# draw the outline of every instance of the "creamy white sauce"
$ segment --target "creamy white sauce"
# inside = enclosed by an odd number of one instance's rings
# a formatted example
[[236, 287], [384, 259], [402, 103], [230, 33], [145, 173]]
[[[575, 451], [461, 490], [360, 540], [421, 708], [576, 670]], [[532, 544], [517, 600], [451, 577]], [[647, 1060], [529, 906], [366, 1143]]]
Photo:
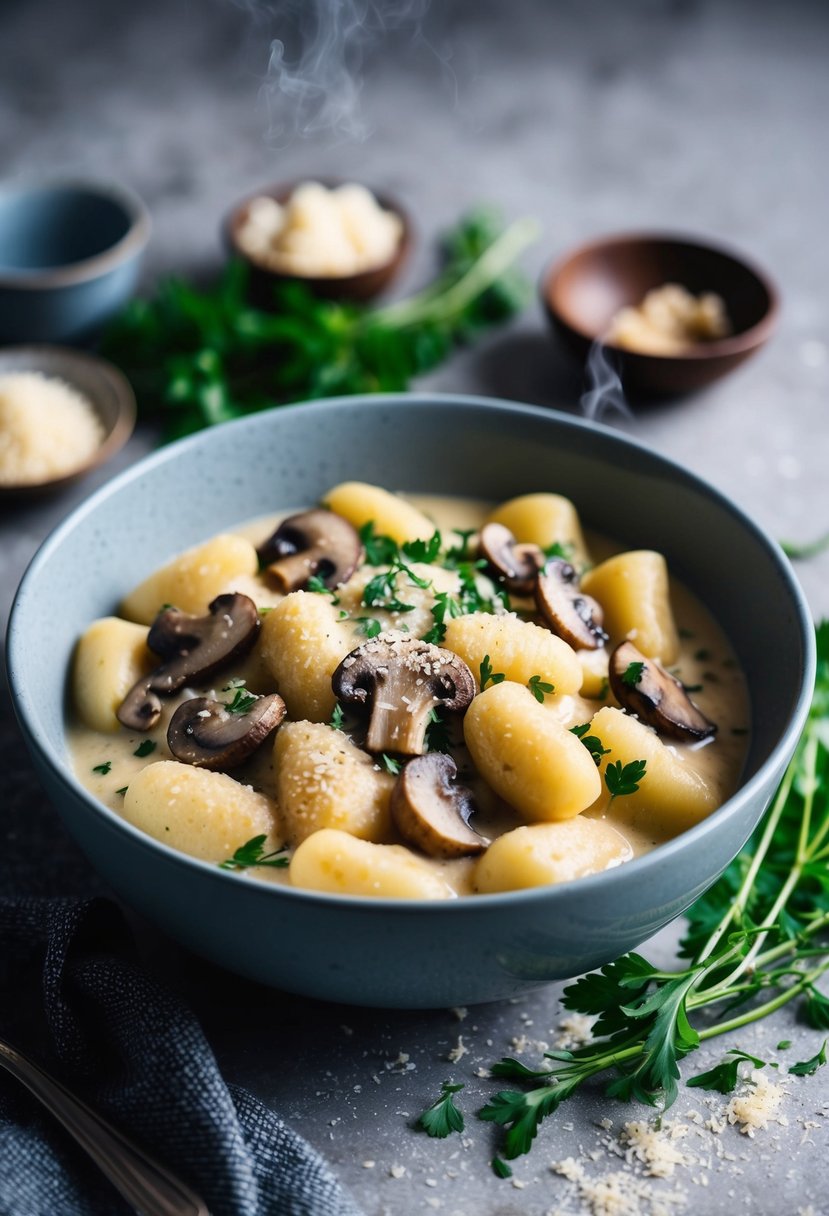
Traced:
[[[727, 638], [710, 614], [684, 586], [671, 579], [671, 601], [682, 644], [679, 659], [669, 670], [693, 691], [693, 699], [707, 717], [719, 725], [717, 735], [701, 744], [667, 743], [675, 754], [718, 792], [720, 804], [736, 790], [747, 750], [750, 715], [745, 681]], [[188, 688], [164, 701], [160, 721], [147, 735], [122, 728], [114, 735], [92, 730], [74, 719], [67, 734], [76, 774], [93, 795], [117, 813], [121, 813], [124, 786], [147, 764], [173, 758], [166, 741], [167, 724], [179, 703], [195, 695], [224, 701], [233, 695], [228, 686], [233, 679], [246, 678], [253, 692], [273, 691], [257, 685], [255, 660], [249, 659], [214, 677], [211, 685]], [[478, 529], [493, 507], [484, 501], [410, 495], [409, 499], [445, 533], [453, 529]], [[644, 854], [669, 838], [644, 822], [645, 815], [631, 816], [624, 813], [624, 798], [608, 807], [601, 803], [583, 813], [610, 822], [628, 842], [634, 856]], [[478, 806], [474, 827], [490, 839], [526, 822], [474, 776], [465, 782], [473, 788]], [[232, 772], [235, 778], [276, 800], [272, 745], [268, 740], [248, 763]], [[473, 859], [442, 861], [424, 859], [458, 895], [472, 893]], [[556, 712], [567, 727], [588, 721], [604, 703], [614, 704], [612, 697], [603, 702], [575, 696], [557, 698]], [[269, 536], [280, 520], [293, 512], [285, 512], [244, 522], [233, 531], [257, 544]], [[258, 576], [238, 586], [263, 608], [277, 603], [283, 597]], [[605, 538], [586, 533], [587, 547], [596, 560], [603, 560], [622, 549]], [[245, 873], [258, 880], [291, 885], [288, 870], [256, 868]], [[460, 772], [472, 768], [462, 746], [455, 750]], [[157, 746], [148, 756], [134, 754], [148, 738]], [[354, 647], [365, 640], [354, 622]], [[105, 774], [94, 770], [110, 762]]]

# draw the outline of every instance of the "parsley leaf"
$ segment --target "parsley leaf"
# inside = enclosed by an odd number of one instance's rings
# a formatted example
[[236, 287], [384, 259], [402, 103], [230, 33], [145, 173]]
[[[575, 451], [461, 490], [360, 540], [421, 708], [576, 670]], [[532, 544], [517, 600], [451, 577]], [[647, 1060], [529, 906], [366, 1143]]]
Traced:
[[224, 703], [224, 708], [228, 713], [241, 715], [249, 712], [259, 698], [256, 695], [248, 693], [244, 686], [236, 687], [232, 700]]
[[575, 545], [572, 543], [564, 543], [556, 541], [543, 548], [544, 556], [550, 559], [557, 558], [562, 559], [568, 562], [572, 562], [575, 552]]
[[543, 704], [546, 695], [554, 693], [555, 689], [555, 684], [542, 681], [541, 676], [536, 674], [530, 677], [528, 683], [528, 687], [537, 701]]
[[819, 1052], [811, 1059], [794, 1064], [787, 1070], [790, 1074], [801, 1076], [813, 1075], [819, 1067], [824, 1066], [827, 1062], [827, 1056], [826, 1052], [827, 1044], [827, 1040], [824, 1040]]
[[437, 708], [432, 707], [429, 712], [425, 738], [426, 747], [428, 752], [437, 752], [448, 753], [450, 749], [450, 734], [448, 725], [441, 717]]
[[747, 1061], [755, 1068], [762, 1068], [766, 1066], [766, 1062], [756, 1057], [737, 1049], [731, 1049], [727, 1054], [733, 1058], [724, 1060], [718, 1065], [709, 1070], [691, 1077], [687, 1082], [687, 1086], [713, 1090], [725, 1094], [733, 1092], [740, 1078], [740, 1065]]
[[112, 761], [108, 760], [93, 767], [92, 771], [101, 775], [107, 775], [111, 771], [112, 765]]
[[503, 682], [506, 678], [504, 673], [493, 672], [489, 654], [486, 654], [479, 667], [480, 679], [480, 688], [482, 692], [489, 684], [495, 685]]
[[462, 1084], [451, 1084], [445, 1081], [441, 1087], [441, 1095], [418, 1117], [417, 1124], [430, 1136], [436, 1138], [445, 1138], [453, 1132], [462, 1132], [465, 1126], [464, 1115], [454, 1103], [454, 1095], [466, 1087]]
[[128, 786], [124, 786], [115, 791], [118, 795], [124, 796], [128, 790]]
[[409, 561], [426, 564], [434, 563], [440, 552], [442, 545], [441, 533], [436, 530], [428, 541], [420, 539], [404, 542], [401, 548], [403, 554]]
[[235, 850], [232, 857], [219, 863], [219, 868], [227, 870], [239, 870], [252, 867], [263, 866], [278, 868], [286, 868], [289, 864], [289, 859], [282, 848], [265, 854], [264, 843], [267, 838], [265, 833], [252, 838]]
[[587, 734], [591, 726], [590, 722], [571, 727], [570, 731], [576, 735], [590, 752], [597, 766], [600, 764], [601, 756], [610, 754], [611, 750], [604, 748], [601, 739], [597, 736]]
[[342, 706], [338, 703], [336, 703], [329, 724], [332, 729], [341, 731], [343, 727], [344, 713]]
[[328, 587], [323, 579], [316, 575], [311, 575], [305, 584], [304, 590], [313, 593], [325, 595], [329, 596], [333, 606], [339, 605], [340, 599], [335, 590]]
[[631, 795], [638, 791], [640, 783], [646, 775], [646, 759], [632, 761], [623, 766], [621, 761], [608, 762], [604, 776], [606, 786], [611, 796], [611, 803], [616, 797]]
[[376, 618], [365, 616], [361, 616], [354, 619], [359, 623], [357, 629], [357, 633], [369, 639], [378, 636], [382, 630], [381, 622]]
[[645, 663], [642, 661], [636, 661], [628, 664], [626, 669], [621, 676], [622, 683], [631, 687], [638, 685], [642, 678], [643, 673], [645, 669]]
[[396, 541], [386, 535], [376, 533], [374, 521], [369, 521], [359, 529], [359, 536], [365, 552], [365, 560], [367, 564], [374, 566], [383, 566], [388, 565], [396, 561], [399, 555], [399, 548]]
[[403, 766], [402, 762], [391, 757], [384, 753], [381, 756], [381, 761], [383, 766], [388, 773], [392, 775], [398, 775], [400, 772]]
[[513, 1175], [513, 1171], [509, 1165], [499, 1157], [496, 1156], [492, 1158], [491, 1165], [494, 1174], [501, 1179], [509, 1178]]
[[142, 758], [153, 753], [157, 749], [157, 744], [155, 741], [148, 739], [144, 739], [133, 753], [136, 757]]
[[457, 599], [449, 592], [435, 593], [435, 602], [430, 611], [435, 623], [423, 636], [422, 640], [439, 646], [445, 638], [446, 630], [446, 620], [447, 616], [451, 619], [463, 615], [463, 608]]

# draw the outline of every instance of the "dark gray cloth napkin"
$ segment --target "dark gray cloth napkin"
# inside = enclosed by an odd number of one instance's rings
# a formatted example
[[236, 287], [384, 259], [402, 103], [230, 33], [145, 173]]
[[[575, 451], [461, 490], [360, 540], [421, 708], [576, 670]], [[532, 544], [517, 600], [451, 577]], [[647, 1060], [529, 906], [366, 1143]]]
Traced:
[[[128, 928], [118, 907], [107, 898], [79, 899], [0, 898], [0, 1031], [108, 1119], [183, 1178], [203, 1197], [213, 1216], [359, 1216], [359, 1210], [315, 1151], [248, 1092], [225, 1085], [207, 1040], [190, 1010], [141, 966]], [[14, 1216], [121, 1216], [130, 1210], [110, 1184], [18, 1081], [0, 1072], [0, 1215]]]

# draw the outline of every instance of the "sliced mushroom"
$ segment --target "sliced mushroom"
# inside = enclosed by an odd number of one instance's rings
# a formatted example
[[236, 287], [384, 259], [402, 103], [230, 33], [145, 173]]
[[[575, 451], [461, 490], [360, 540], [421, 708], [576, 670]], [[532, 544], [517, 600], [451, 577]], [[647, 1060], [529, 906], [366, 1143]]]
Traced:
[[260, 625], [257, 608], [250, 598], [240, 593], [219, 595], [210, 603], [208, 616], [196, 617], [174, 608], [164, 609], [152, 624], [147, 640], [148, 647], [166, 661], [135, 684], [117, 711], [117, 719], [128, 729], [146, 731], [155, 725], [161, 714], [161, 697], [170, 695], [192, 680], [210, 675], [233, 660], [246, 654], [254, 645]]
[[244, 713], [230, 712], [224, 703], [204, 697], [187, 699], [177, 708], [168, 726], [167, 739], [170, 750], [177, 759], [195, 766], [212, 770], [224, 771], [237, 767], [250, 757], [264, 741], [281, 723], [286, 713], [285, 703], [278, 694], [256, 697], [252, 706]]
[[390, 752], [405, 755], [419, 755], [425, 752], [425, 734], [431, 710], [436, 707], [452, 712], [463, 710], [470, 704], [475, 694], [475, 682], [471, 671], [461, 659], [449, 651], [403, 634], [386, 632], [355, 649], [343, 659], [333, 674], [332, 685], [335, 696], [343, 703], [370, 707], [371, 715], [366, 742], [367, 750], [376, 753]]
[[479, 549], [481, 556], [485, 558], [495, 575], [509, 591], [517, 595], [532, 595], [539, 571], [543, 567], [545, 559], [543, 551], [538, 545], [531, 543], [518, 543], [512, 532], [502, 524], [492, 522], [485, 525], [480, 532]]
[[575, 567], [563, 559], [556, 558], [547, 562], [537, 581], [535, 588], [535, 598], [538, 609], [547, 627], [575, 649], [598, 649], [607, 641], [608, 635], [602, 627], [603, 613], [598, 602], [580, 591]]
[[363, 552], [359, 534], [347, 520], [331, 511], [322, 509], [315, 509], [289, 517], [283, 521], [272, 535], [257, 551], [266, 574], [282, 592], [287, 593], [303, 588], [312, 576], [317, 576], [330, 590], [345, 583], [360, 563]]
[[680, 741], [691, 742], [708, 737], [716, 732], [717, 726], [704, 715], [689, 697], [682, 684], [655, 661], [646, 657], [633, 643], [626, 641], [619, 644], [610, 656], [609, 679], [612, 691], [621, 705], [659, 733]]
[[430, 856], [447, 859], [480, 854], [490, 843], [469, 826], [469, 819], [476, 809], [471, 791], [455, 783], [457, 772], [456, 764], [450, 756], [440, 753], [430, 753], [416, 757], [408, 762], [400, 774], [392, 792], [390, 806], [395, 824], [404, 838]]

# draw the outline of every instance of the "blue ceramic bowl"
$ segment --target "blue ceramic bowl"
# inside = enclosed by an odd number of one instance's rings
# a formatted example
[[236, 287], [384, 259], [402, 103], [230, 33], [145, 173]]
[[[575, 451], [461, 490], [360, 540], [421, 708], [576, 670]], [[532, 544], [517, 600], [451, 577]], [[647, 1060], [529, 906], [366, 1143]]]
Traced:
[[9, 187], [0, 191], [0, 342], [78, 342], [88, 340], [120, 309], [134, 291], [141, 256], [150, 234], [150, 216], [139, 198], [121, 186], [72, 183], [32, 187]]
[[[814, 634], [807, 607], [782, 552], [733, 503], [683, 469], [609, 429], [532, 407], [470, 398], [416, 394], [336, 400], [285, 408], [222, 426], [161, 450], [99, 490], [59, 527], [40, 549], [21, 584], [9, 627], [8, 666], [17, 713], [42, 781], [72, 834], [123, 900], [196, 952], [229, 969], [277, 987], [356, 1005], [433, 1007], [493, 1000], [593, 968], [636, 946], [685, 909], [727, 866], [761, 818], [794, 748], [808, 708], [814, 673]], [[702, 824], [651, 853], [604, 874], [556, 887], [430, 903], [333, 896], [273, 887], [182, 855], [140, 832], [97, 802], [72, 773], [66, 743], [67, 676], [74, 644], [92, 619], [112, 612], [126, 590], [179, 550], [254, 515], [315, 502], [333, 483], [354, 477], [397, 489], [501, 499], [528, 491], [553, 490], [573, 498], [586, 522], [631, 546], [663, 550], [676, 574], [695, 590], [724, 626], [748, 675], [755, 727], [740, 791]]]

